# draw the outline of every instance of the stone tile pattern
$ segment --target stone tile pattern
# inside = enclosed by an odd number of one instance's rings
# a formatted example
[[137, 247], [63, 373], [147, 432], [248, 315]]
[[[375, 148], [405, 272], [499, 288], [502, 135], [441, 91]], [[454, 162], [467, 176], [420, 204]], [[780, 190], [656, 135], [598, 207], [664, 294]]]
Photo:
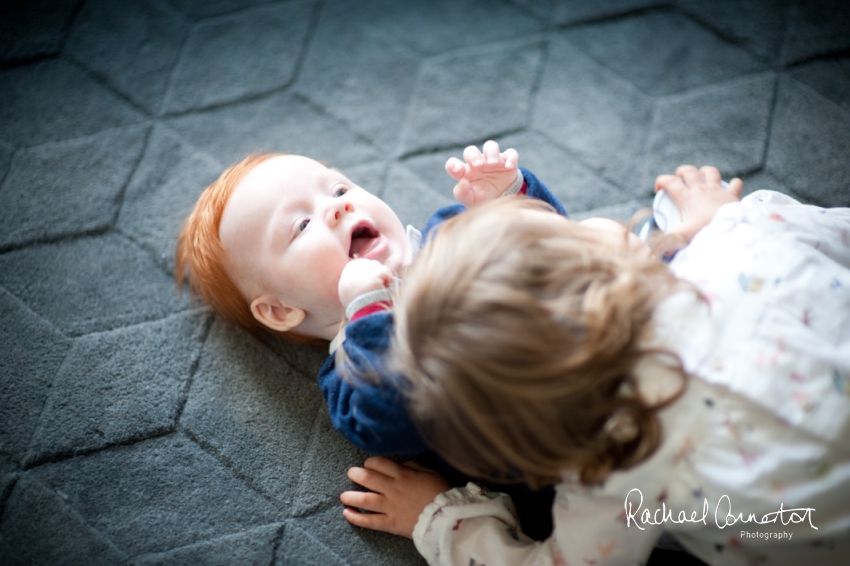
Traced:
[[0, 564], [422, 564], [409, 540], [353, 528], [343, 520], [337, 494], [351, 486], [344, 472], [367, 457], [334, 432], [314, 379], [324, 352], [272, 339], [257, 340], [214, 319], [202, 304], [175, 290], [171, 278], [176, 233], [197, 196], [226, 166], [259, 149], [304, 154], [338, 167], [392, 205], [407, 224], [422, 225], [434, 209], [452, 202], [452, 182], [442, 169], [446, 159], [490, 138], [520, 150], [521, 163], [537, 173], [578, 218], [600, 214], [622, 219], [651, 200], [653, 178], [683, 163], [718, 165], [725, 177], [743, 176], [747, 191], [769, 187], [821, 206], [850, 206], [850, 11], [836, 0], [673, 0], [446, 0], [405, 4], [390, 0], [44, 0], [6, 3], [0, 11], [0, 407]]

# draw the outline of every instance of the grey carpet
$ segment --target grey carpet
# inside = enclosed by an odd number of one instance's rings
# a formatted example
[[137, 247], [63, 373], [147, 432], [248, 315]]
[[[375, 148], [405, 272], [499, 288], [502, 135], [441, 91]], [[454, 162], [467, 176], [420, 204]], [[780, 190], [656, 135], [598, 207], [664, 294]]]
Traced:
[[338, 494], [349, 487], [344, 471], [365, 459], [331, 428], [315, 378], [324, 352], [290, 344], [262, 343], [215, 321], [202, 305], [176, 293], [171, 278], [175, 233], [198, 194], [226, 166], [259, 149], [305, 154], [338, 167], [396, 208], [405, 222], [420, 226], [434, 208], [451, 202], [451, 181], [442, 169], [446, 158], [490, 138], [520, 150], [521, 162], [548, 184], [576, 217], [600, 214], [622, 219], [650, 201], [653, 177], [685, 162], [718, 165], [725, 177], [743, 176], [747, 191], [772, 187], [821, 206], [850, 206], [850, 5], [839, 0], [674, 0], [286, 0], [43, 0], [4, 2], [0, 12], [0, 564], [422, 564], [410, 541], [349, 526], [342, 518]]

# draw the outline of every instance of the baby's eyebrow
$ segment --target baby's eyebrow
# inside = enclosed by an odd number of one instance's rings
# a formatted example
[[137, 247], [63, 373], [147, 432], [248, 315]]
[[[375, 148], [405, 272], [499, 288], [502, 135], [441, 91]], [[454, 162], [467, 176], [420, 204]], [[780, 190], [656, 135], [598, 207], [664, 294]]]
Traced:
[[345, 174], [338, 169], [334, 167], [329, 167], [325, 178], [327, 182], [331, 183], [335, 183], [341, 180], [351, 182]]
[[288, 245], [289, 239], [289, 229], [296, 216], [300, 213], [303, 203], [299, 201], [293, 201], [275, 211], [274, 224], [276, 228], [275, 235], [275, 239], [279, 239]]
[[293, 211], [289, 211], [289, 212], [279, 215], [277, 219], [272, 237], [272, 241], [275, 242], [275, 246], [281, 251], [287, 248], [290, 243], [292, 234], [291, 230], [293, 225], [294, 217], [295, 216]]

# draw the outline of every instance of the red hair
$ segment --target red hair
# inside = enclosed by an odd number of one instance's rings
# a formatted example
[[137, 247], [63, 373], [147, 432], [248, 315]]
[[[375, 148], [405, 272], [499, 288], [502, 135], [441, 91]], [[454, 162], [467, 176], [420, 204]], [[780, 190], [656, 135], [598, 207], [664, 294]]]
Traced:
[[285, 154], [275, 153], [254, 153], [227, 169], [201, 194], [192, 211], [184, 223], [176, 245], [174, 278], [180, 290], [187, 279], [192, 292], [198, 295], [221, 318], [246, 330], [257, 337], [265, 331], [274, 333], [296, 341], [317, 344], [327, 343], [323, 340], [303, 336], [293, 332], [278, 332], [268, 328], [253, 316], [249, 302], [241, 293], [225, 268], [226, 253], [219, 236], [219, 226], [226, 206], [235, 188], [254, 167], [267, 160]]

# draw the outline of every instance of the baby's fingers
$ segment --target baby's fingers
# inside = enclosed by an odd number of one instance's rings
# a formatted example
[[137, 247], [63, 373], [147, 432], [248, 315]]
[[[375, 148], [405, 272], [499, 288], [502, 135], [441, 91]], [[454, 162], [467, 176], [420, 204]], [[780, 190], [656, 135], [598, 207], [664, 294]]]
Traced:
[[371, 272], [374, 276], [385, 284], [385, 286], [389, 286], [392, 282], [394, 277], [393, 271], [387, 266], [380, 263], [375, 260], [372, 260], [375, 264], [370, 266]]
[[500, 161], [500, 149], [498, 143], [492, 140], [490, 140], [484, 143], [483, 150], [483, 154], [487, 163], [490, 164], [498, 164]]
[[474, 205], [475, 197], [468, 179], [460, 179], [454, 188], [453, 193], [456, 199], [462, 204], [467, 207]]
[[459, 159], [455, 157], [450, 157], [445, 164], [445, 168], [448, 174], [457, 181], [463, 178], [466, 172], [466, 167], [464, 163]]
[[518, 153], [514, 148], [509, 148], [502, 154], [504, 158], [504, 164], [506, 168], [511, 169], [516, 167], [518, 163], [519, 159]]
[[472, 165], [478, 165], [483, 162], [483, 156], [480, 150], [474, 145], [471, 145], [464, 149], [463, 157], [467, 164]]

